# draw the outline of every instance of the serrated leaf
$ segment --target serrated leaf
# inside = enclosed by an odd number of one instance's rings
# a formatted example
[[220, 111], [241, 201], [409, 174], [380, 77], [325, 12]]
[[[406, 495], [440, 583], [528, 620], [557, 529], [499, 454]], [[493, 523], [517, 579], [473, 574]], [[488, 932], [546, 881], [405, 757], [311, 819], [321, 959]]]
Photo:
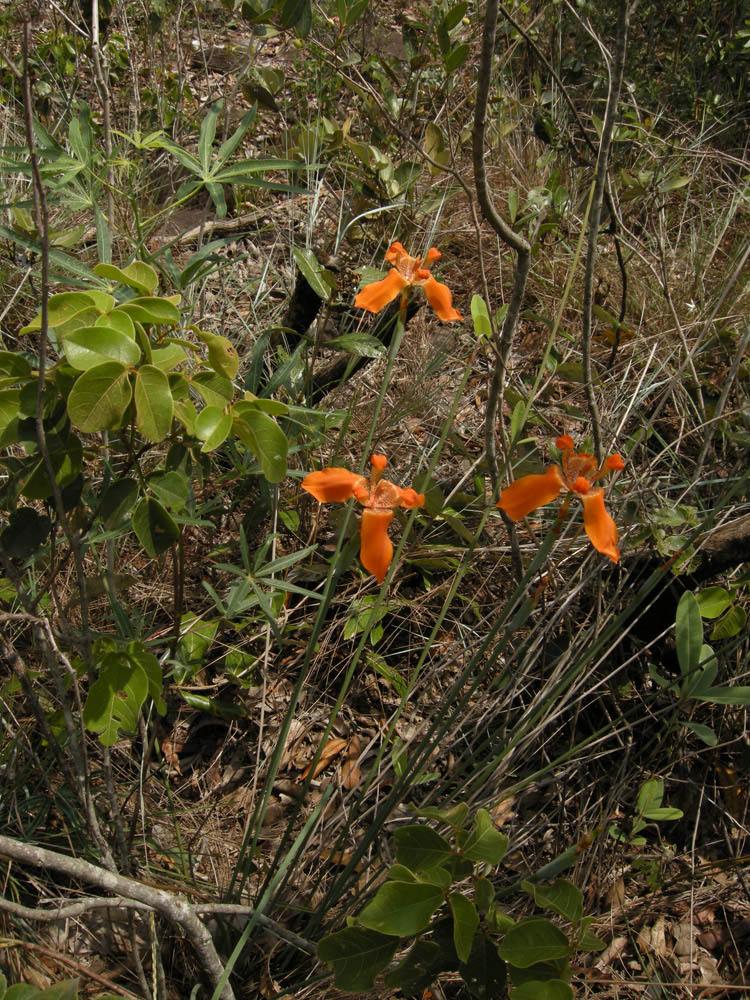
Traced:
[[135, 382], [134, 393], [136, 413], [136, 423], [139, 431], [146, 439], [155, 442], [162, 441], [167, 435], [171, 427], [173, 412], [173, 401], [167, 376], [161, 369], [149, 364], [144, 364], [135, 374]]
[[429, 926], [431, 916], [439, 907], [443, 901], [443, 891], [439, 886], [427, 883], [395, 882], [386, 882], [379, 889], [374, 898], [359, 914], [359, 922], [369, 929], [398, 937], [418, 934]]
[[465, 963], [469, 959], [475, 934], [479, 924], [479, 918], [475, 905], [460, 892], [451, 892], [449, 896], [449, 903], [453, 916], [453, 932], [454, 946], [460, 961]]
[[63, 346], [67, 361], [76, 370], [85, 371], [111, 360], [119, 361], [128, 366], [135, 366], [141, 358], [141, 350], [131, 338], [111, 327], [101, 326], [81, 327], [63, 339]]
[[372, 988], [376, 977], [391, 961], [399, 944], [398, 938], [381, 934], [375, 931], [356, 927], [348, 927], [322, 939], [317, 946], [317, 955], [320, 960], [328, 963], [333, 967], [335, 986], [345, 992], [359, 993]]
[[567, 957], [569, 952], [568, 938], [559, 928], [544, 918], [530, 918], [517, 924], [508, 931], [499, 948], [500, 957], [512, 965], [523, 969], [538, 963]]
[[132, 387], [126, 366], [120, 362], [111, 361], [92, 368], [82, 374], [75, 383], [67, 400], [67, 410], [73, 424], [88, 433], [119, 427], [132, 398]]
[[148, 679], [140, 666], [131, 664], [119, 654], [113, 653], [105, 657], [97, 680], [92, 684], [83, 709], [83, 720], [87, 729], [97, 733], [103, 745], [112, 746], [117, 740], [120, 732], [132, 733], [136, 731], [139, 713], [148, 693]]

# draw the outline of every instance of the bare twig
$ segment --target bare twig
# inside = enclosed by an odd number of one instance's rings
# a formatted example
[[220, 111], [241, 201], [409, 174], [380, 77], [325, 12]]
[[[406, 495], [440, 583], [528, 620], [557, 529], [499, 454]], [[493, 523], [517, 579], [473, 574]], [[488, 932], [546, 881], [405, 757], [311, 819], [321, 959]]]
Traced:
[[511, 228], [497, 211], [490, 193], [484, 161], [484, 142], [488, 101], [494, 55], [498, 8], [498, 0], [487, 0], [477, 84], [474, 121], [472, 134], [474, 175], [477, 197], [484, 217], [504, 243], [516, 252], [517, 258], [511, 295], [499, 338], [498, 359], [490, 382], [485, 420], [485, 443], [490, 479], [495, 492], [497, 488], [498, 476], [495, 442], [495, 423], [499, 401], [502, 397], [508, 360], [522, 303], [530, 265], [531, 248], [526, 239]]
[[[114, 894], [122, 900], [125, 906], [130, 900], [151, 907], [172, 922], [181, 927], [190, 941], [207, 976], [215, 988], [223, 976], [224, 968], [213, 943], [210, 933], [198, 916], [195, 907], [179, 896], [149, 886], [94, 865], [81, 859], [73, 858], [37, 846], [24, 843], [0, 834], [0, 854], [19, 862], [46, 870], [56, 871]], [[220, 994], [222, 1000], [235, 1000], [232, 987], [226, 982]]]
[[591, 354], [593, 286], [599, 230], [608, 168], [608, 160], [622, 83], [629, 22], [631, 11], [629, 0], [619, 0], [614, 59], [610, 72], [610, 81], [605, 115], [603, 123], [595, 174], [594, 191], [589, 220], [589, 237], [584, 280], [582, 334], [582, 353], [584, 385], [592, 426], [594, 449], [597, 459], [601, 458], [601, 434], [600, 417], [593, 385]]

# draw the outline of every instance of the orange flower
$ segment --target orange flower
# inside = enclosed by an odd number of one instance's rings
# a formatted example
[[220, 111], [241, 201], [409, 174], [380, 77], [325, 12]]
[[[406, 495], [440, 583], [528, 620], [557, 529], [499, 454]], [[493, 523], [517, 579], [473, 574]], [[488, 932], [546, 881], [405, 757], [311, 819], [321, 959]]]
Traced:
[[617, 545], [617, 527], [604, 506], [603, 489], [591, 485], [608, 471], [624, 469], [624, 462], [620, 454], [611, 454], [599, 468], [595, 459], [591, 454], [575, 451], [573, 439], [568, 435], [563, 435], [556, 440], [556, 446], [561, 452], [561, 466], [551, 465], [544, 474], [524, 476], [503, 490], [497, 505], [514, 521], [519, 521], [538, 508], [554, 500], [562, 489], [568, 490], [568, 495], [562, 513], [566, 510], [572, 494], [577, 494], [582, 499], [584, 527], [593, 546], [616, 563], [620, 555]]
[[400, 242], [394, 242], [386, 254], [386, 260], [394, 266], [385, 279], [366, 285], [355, 298], [355, 306], [377, 313], [412, 286], [422, 286], [427, 300], [443, 322], [461, 321], [462, 315], [452, 306], [452, 294], [446, 285], [437, 282], [430, 272], [431, 264], [442, 256], [435, 247], [429, 249], [424, 259], [409, 256]]
[[343, 502], [353, 497], [364, 507], [361, 523], [361, 541], [360, 558], [363, 565], [382, 583], [392, 559], [393, 547], [388, 534], [388, 528], [393, 518], [393, 507], [412, 509], [424, 506], [424, 494], [419, 494], [412, 488], [401, 488], [381, 477], [388, 461], [384, 455], [373, 454], [371, 458], [372, 471], [369, 478], [351, 472], [345, 468], [329, 467], [307, 475], [301, 484], [302, 488], [313, 495], [319, 502]]

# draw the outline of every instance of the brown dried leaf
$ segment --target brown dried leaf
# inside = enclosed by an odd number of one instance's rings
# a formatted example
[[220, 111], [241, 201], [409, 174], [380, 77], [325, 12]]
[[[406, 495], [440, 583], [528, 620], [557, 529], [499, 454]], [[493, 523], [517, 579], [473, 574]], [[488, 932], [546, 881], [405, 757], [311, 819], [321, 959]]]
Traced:
[[497, 828], [501, 828], [505, 824], [511, 820], [515, 815], [513, 808], [515, 797], [511, 795], [505, 798], [492, 809], [491, 814], [494, 823]]
[[[315, 768], [313, 775], [315, 779], [341, 752], [346, 746], [348, 742], [344, 739], [335, 737], [330, 739], [323, 749], [321, 756]], [[311, 767], [311, 763], [301, 774], [299, 780], [304, 781], [308, 777]]]
[[358, 737], [355, 733], [349, 741], [345, 760], [342, 764], [341, 769], [341, 782], [343, 787], [348, 790], [351, 790], [358, 786], [361, 780], [361, 772], [358, 764], [358, 760], [361, 750], [361, 744]]

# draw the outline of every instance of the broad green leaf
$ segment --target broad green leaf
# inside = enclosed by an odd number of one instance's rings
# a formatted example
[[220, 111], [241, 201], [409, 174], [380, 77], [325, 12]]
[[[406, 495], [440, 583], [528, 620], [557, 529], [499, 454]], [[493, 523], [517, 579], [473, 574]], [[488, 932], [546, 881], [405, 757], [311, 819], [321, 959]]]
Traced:
[[102, 497], [96, 516], [101, 520], [107, 530], [112, 530], [120, 527], [124, 522], [127, 515], [135, 503], [138, 496], [138, 484], [135, 479], [127, 478], [123, 478], [113, 481]]
[[683, 676], [689, 674], [697, 669], [700, 663], [700, 652], [703, 641], [703, 630], [700, 609], [697, 599], [692, 592], [687, 591], [681, 596], [677, 609], [676, 615], [675, 638], [679, 665]]
[[230, 380], [214, 372], [200, 372], [191, 379], [191, 383], [202, 397], [207, 406], [217, 406], [223, 408], [227, 402], [232, 400], [234, 393], [234, 388]]
[[358, 357], [366, 357], [375, 358], [383, 356], [386, 352], [385, 345], [377, 338], [362, 331], [357, 331], [345, 334], [327, 341], [326, 348], [344, 351]]
[[67, 361], [76, 370], [85, 371], [111, 360], [118, 361], [129, 366], [135, 366], [141, 358], [141, 352], [135, 341], [112, 327], [102, 326], [92, 326], [80, 328], [64, 338], [63, 345]]
[[215, 406], [207, 406], [199, 413], [195, 423], [194, 434], [204, 442], [201, 450], [206, 453], [216, 449], [225, 441], [232, 429], [232, 414], [225, 412], [223, 408]]
[[505, 963], [499, 955], [497, 945], [488, 935], [481, 932], [474, 935], [471, 952], [468, 961], [460, 964], [459, 971], [472, 996], [480, 1000], [496, 1000], [507, 996], [507, 969]]
[[476, 293], [472, 298], [471, 303], [471, 312], [474, 328], [475, 335], [479, 337], [489, 337], [492, 333], [492, 328], [488, 310], [483, 298]]
[[672, 175], [661, 182], [658, 186], [658, 191], [661, 193], [667, 193], [683, 187], [690, 183], [691, 177], [684, 175]]
[[167, 325], [178, 326], [180, 319], [179, 311], [175, 305], [166, 299], [147, 296], [132, 299], [119, 305], [114, 312], [123, 311], [134, 320], [146, 325]]
[[482, 876], [474, 878], [475, 899], [477, 907], [482, 914], [486, 914], [490, 909], [494, 900], [495, 894], [495, 889], [490, 880]]
[[699, 608], [701, 617], [711, 619], [717, 618], [732, 604], [732, 598], [728, 591], [722, 587], [708, 587], [701, 590], [695, 595]]
[[7, 525], [0, 533], [0, 544], [7, 555], [20, 560], [26, 559], [49, 541], [52, 524], [50, 519], [46, 515], [42, 515], [32, 508], [27, 506], [23, 506], [18, 508], [10, 514]]
[[552, 910], [573, 923], [578, 923], [583, 917], [583, 896], [580, 890], [566, 879], [557, 879], [552, 885], [547, 886], [525, 882], [522, 887], [531, 894], [539, 907]]
[[[54, 434], [47, 434], [47, 450], [52, 464], [57, 485], [62, 488], [72, 482], [81, 473], [83, 454], [83, 450], [81, 442], [76, 435], [71, 433], [64, 437]], [[29, 499], [43, 500], [53, 495], [53, 488], [50, 482], [46, 463], [41, 456], [35, 456], [36, 462], [20, 486], [21, 495]]]
[[106, 292], [95, 289], [89, 289], [86, 293], [91, 299], [96, 310], [103, 315], [110, 313], [116, 306], [116, 301], [113, 295]]
[[7, 376], [11, 376], [17, 379], [28, 377], [31, 373], [31, 366], [26, 358], [16, 352], [6, 351], [0, 351], [0, 375]]
[[462, 850], [463, 856], [473, 861], [482, 861], [495, 866], [500, 862], [507, 851], [509, 844], [508, 838], [496, 829], [488, 812], [484, 809], [479, 809], [476, 814], [474, 822]]
[[121, 654], [113, 653], [105, 657], [97, 680], [92, 684], [83, 709], [83, 720], [87, 729], [99, 734], [100, 741], [106, 746], [112, 746], [117, 740], [120, 732], [132, 733], [136, 731], [139, 713], [148, 693], [148, 679], [140, 666], [131, 664]]
[[212, 368], [221, 376], [231, 381], [237, 376], [239, 365], [239, 358], [235, 347], [227, 338], [204, 331], [194, 326], [190, 327], [202, 341], [207, 345], [209, 362]]
[[133, 529], [141, 544], [149, 556], [154, 558], [169, 548], [179, 537], [179, 530], [176, 524], [161, 504], [156, 499], [144, 497], [140, 500], [133, 513], [132, 522]]
[[234, 422], [234, 432], [256, 456], [260, 463], [265, 478], [272, 483], [280, 482], [286, 475], [286, 462], [288, 443], [282, 430], [271, 416], [259, 410], [249, 410], [242, 413], [241, 417]]
[[445, 69], [447, 74], [451, 73], [462, 65], [466, 60], [470, 52], [470, 46], [466, 43], [459, 43], [451, 49], [449, 54], [445, 57], [444, 62]]
[[409, 869], [418, 872], [439, 865], [451, 856], [452, 852], [451, 846], [439, 833], [424, 825], [414, 824], [399, 828], [395, 833], [396, 849], [396, 854], [398, 861]]
[[562, 931], [548, 920], [534, 917], [520, 922], [508, 931], [499, 948], [500, 957], [512, 965], [521, 968], [526, 968], [540, 962], [544, 962], [556, 959], [566, 958], [569, 952], [568, 939]]
[[439, 886], [425, 883], [397, 882], [386, 882], [379, 889], [375, 897], [359, 914], [359, 922], [369, 929], [398, 937], [418, 934], [429, 926], [431, 916], [439, 907], [443, 901], [443, 892]]
[[14, 419], [19, 415], [20, 390], [14, 388], [0, 390], [0, 436]]
[[464, 825], [469, 812], [469, 807], [465, 802], [460, 802], [455, 805], [448, 808], [443, 808], [435, 806], [429, 806], [422, 809], [411, 808], [417, 816], [436, 820], [460, 830]]
[[663, 799], [664, 783], [662, 779], [654, 778], [646, 781], [641, 787], [638, 794], [636, 804], [636, 815], [643, 815], [651, 811], [660, 807]]
[[712, 631], [710, 636], [712, 640], [717, 640], [731, 638], [737, 635], [745, 629], [747, 618], [747, 614], [744, 608], [740, 606], [734, 606], [717, 622]]
[[153, 365], [145, 364], [135, 372], [134, 394], [136, 411], [136, 423], [139, 431], [147, 440], [158, 442], [164, 439], [170, 431], [173, 414], [173, 401], [167, 376], [163, 371]]
[[737, 686], [733, 687], [722, 687], [710, 688], [704, 692], [695, 696], [698, 700], [714, 704], [721, 704], [737, 706], [745, 706], [750, 705], [750, 686]]
[[547, 981], [531, 980], [516, 987], [513, 992], [513, 1000], [573, 1000], [575, 994], [569, 984], [559, 979], [552, 979]]
[[68, 398], [67, 407], [68, 413], [73, 424], [85, 432], [90, 433], [119, 426], [132, 399], [132, 387], [126, 366], [120, 362], [110, 361], [90, 369], [82, 374], [75, 383]]
[[156, 367], [165, 372], [169, 372], [186, 360], [187, 355], [182, 347], [175, 343], [171, 343], [161, 348], [155, 348], [152, 352], [151, 363]]
[[136, 336], [135, 328], [133, 320], [127, 313], [115, 311], [113, 306], [113, 309], [98, 317], [95, 323], [96, 327], [104, 327], [117, 330], [121, 334], [134, 341]]
[[219, 624], [218, 620], [204, 620], [191, 613], [182, 616], [180, 627], [180, 637], [177, 647], [178, 658], [180, 662], [192, 670], [200, 666], [209, 648], [215, 637]]
[[601, 951], [606, 947], [606, 943], [592, 932], [585, 926], [578, 943], [578, 949], [582, 951]]
[[294, 247], [293, 254], [297, 266], [313, 291], [321, 300], [328, 301], [331, 295], [331, 287], [324, 279], [323, 275], [324, 269], [317, 259], [314, 253], [310, 250]]
[[131, 664], [136, 665], [144, 672], [148, 683], [148, 692], [152, 699], [158, 714], [162, 715], [166, 714], [166, 704], [163, 697], [163, 684], [161, 668], [157, 657], [146, 649], [142, 642], [132, 641], [126, 646], [126, 654]]
[[388, 971], [384, 977], [385, 985], [391, 988], [401, 988], [409, 996], [419, 995], [432, 984], [436, 976], [445, 965], [445, 957], [442, 949], [438, 943], [420, 938], [414, 944], [407, 954], [396, 967]]
[[[80, 312], [91, 307], [95, 304], [93, 296], [87, 292], [79, 291], [77, 292], [65, 292], [50, 296], [48, 303], [47, 323], [49, 327], [55, 328], [71, 319]], [[28, 325], [21, 329], [21, 334], [41, 329], [41, 311]]]
[[691, 721], [685, 721], [684, 725], [698, 736], [707, 746], [712, 747], [717, 744], [718, 738], [715, 732], [709, 727], [703, 724]]
[[643, 813], [644, 818], [655, 822], [675, 820], [682, 818], [683, 814], [682, 810], [672, 807], [658, 807]]
[[455, 950], [461, 962], [467, 962], [471, 953], [473, 940], [479, 923], [479, 918], [476, 908], [472, 902], [459, 892], [454, 891], [449, 894], [449, 902], [453, 916], [453, 933]]
[[372, 988], [376, 977], [391, 961], [399, 944], [398, 938], [357, 927], [348, 927], [322, 939], [317, 946], [317, 955], [320, 960], [330, 963], [333, 969], [335, 985], [339, 990], [355, 993], [363, 992]]
[[96, 275], [119, 283], [150, 296], [158, 286], [158, 274], [152, 266], [142, 261], [133, 261], [126, 267], [122, 269], [110, 264], [100, 263], [93, 269]]
[[148, 486], [156, 495], [161, 502], [166, 506], [177, 512], [181, 511], [185, 508], [189, 494], [189, 483], [186, 477], [181, 471], [171, 470], [167, 471], [159, 471], [148, 477]]

